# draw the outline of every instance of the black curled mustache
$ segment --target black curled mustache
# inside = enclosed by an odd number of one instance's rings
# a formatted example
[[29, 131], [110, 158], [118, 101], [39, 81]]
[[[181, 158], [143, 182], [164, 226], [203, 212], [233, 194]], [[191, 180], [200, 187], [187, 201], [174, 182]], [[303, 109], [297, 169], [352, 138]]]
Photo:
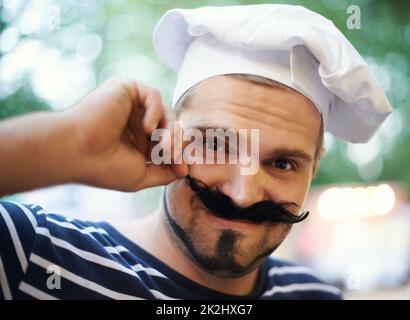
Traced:
[[196, 194], [206, 208], [217, 216], [229, 220], [237, 220], [255, 223], [264, 223], [268, 222], [273, 223], [278, 223], [293, 224], [301, 222], [307, 218], [309, 214], [308, 210], [299, 215], [296, 215], [287, 210], [284, 206], [292, 204], [295, 205], [294, 203], [289, 203], [279, 204], [272, 201], [266, 200], [256, 203], [246, 208], [239, 207], [226, 195], [220, 192], [212, 190], [205, 185], [201, 186], [194, 178], [187, 176], [186, 178], [189, 185]]

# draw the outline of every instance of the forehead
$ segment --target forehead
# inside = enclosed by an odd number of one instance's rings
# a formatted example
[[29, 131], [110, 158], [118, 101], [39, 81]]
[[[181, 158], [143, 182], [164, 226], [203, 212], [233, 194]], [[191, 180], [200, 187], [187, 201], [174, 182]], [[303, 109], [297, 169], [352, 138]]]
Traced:
[[184, 127], [206, 127], [244, 129], [259, 129], [261, 151], [264, 146], [269, 147], [273, 145], [277, 147], [296, 147], [313, 154], [315, 150], [320, 126], [320, 114], [311, 102], [301, 94], [292, 89], [271, 86], [226, 76], [218, 76], [206, 80], [199, 84], [192, 94], [186, 107], [179, 117]]

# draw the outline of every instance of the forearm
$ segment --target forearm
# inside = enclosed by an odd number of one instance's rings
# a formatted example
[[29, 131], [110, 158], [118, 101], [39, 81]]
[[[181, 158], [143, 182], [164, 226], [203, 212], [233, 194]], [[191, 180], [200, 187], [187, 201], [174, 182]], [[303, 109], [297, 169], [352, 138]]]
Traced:
[[76, 181], [82, 162], [75, 130], [67, 112], [49, 112], [32, 114], [10, 119], [0, 122], [0, 196], [51, 185]]

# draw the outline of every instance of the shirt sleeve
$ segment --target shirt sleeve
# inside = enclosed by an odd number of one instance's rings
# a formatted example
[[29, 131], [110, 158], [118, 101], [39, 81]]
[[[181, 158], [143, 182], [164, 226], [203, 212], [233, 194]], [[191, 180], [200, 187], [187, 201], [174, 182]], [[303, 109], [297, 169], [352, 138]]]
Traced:
[[36, 229], [38, 225], [37, 218], [37, 213], [42, 207], [31, 205], [25, 205], [9, 201], [0, 201], [0, 292], [0, 299], [7, 300], [12, 299], [18, 289], [20, 283], [27, 269], [30, 256], [33, 249], [36, 233]]

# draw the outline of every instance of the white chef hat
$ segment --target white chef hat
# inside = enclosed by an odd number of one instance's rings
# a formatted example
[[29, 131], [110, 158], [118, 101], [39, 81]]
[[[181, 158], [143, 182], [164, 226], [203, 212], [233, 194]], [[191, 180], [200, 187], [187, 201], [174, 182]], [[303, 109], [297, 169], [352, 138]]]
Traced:
[[323, 117], [325, 130], [340, 139], [356, 143], [368, 141], [392, 110], [384, 92], [361, 56], [331, 21], [316, 13], [300, 6], [269, 4], [258, 5], [215, 7], [203, 7], [189, 10], [183, 9], [174, 9], [165, 13], [154, 30], [153, 39], [154, 48], [159, 58], [178, 74], [177, 81], [173, 97], [173, 105], [191, 87], [203, 80], [216, 75], [241, 73], [262, 76], [282, 83], [300, 92], [312, 101]]

